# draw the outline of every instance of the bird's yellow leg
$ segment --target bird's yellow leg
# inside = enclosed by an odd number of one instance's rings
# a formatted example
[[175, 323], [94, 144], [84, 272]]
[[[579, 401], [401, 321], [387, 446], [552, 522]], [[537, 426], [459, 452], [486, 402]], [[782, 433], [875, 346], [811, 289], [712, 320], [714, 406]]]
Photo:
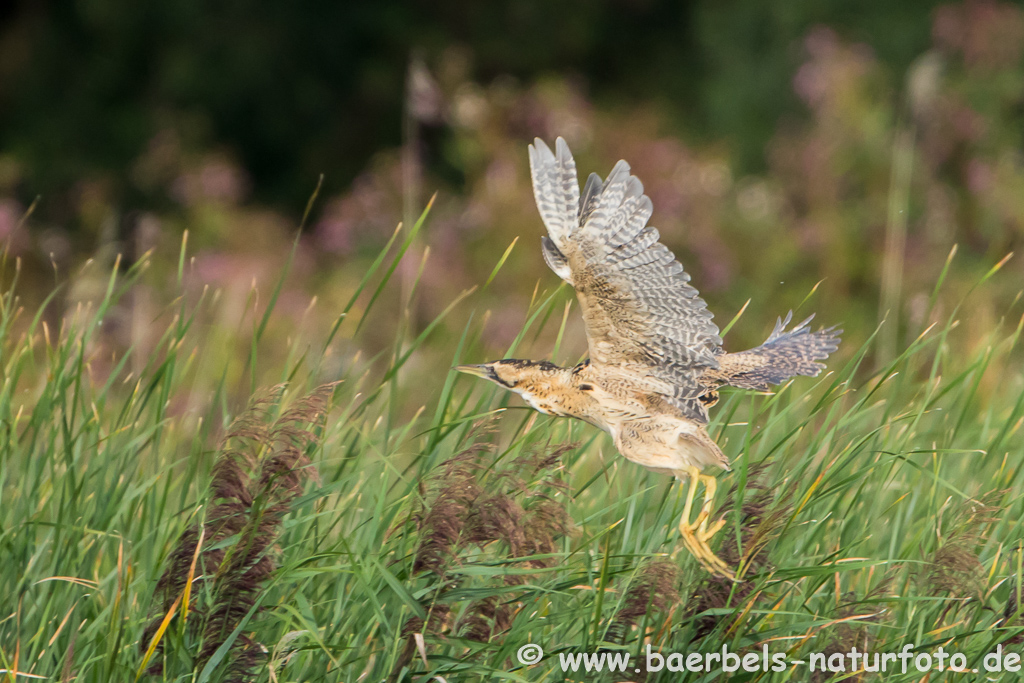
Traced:
[[690, 483], [688, 488], [686, 501], [684, 506], [684, 510], [682, 515], [681, 528], [683, 523], [687, 523], [690, 517], [693, 504], [699, 484], [701, 475], [698, 469], [693, 466], [689, 466], [686, 471], [690, 478]]
[[694, 523], [699, 525], [697, 530], [699, 539], [705, 542], [714, 536], [725, 525], [725, 520], [721, 519], [714, 523], [709, 530], [707, 525], [709, 520], [717, 488], [717, 481], [715, 477], [710, 475], [699, 475], [700, 480], [705, 484], [705, 500], [698, 518]]
[[[683, 543], [705, 569], [712, 574], [735, 581], [735, 572], [709, 548], [707, 541], [724, 526], [724, 520], [719, 520], [708, 529], [708, 520], [710, 516], [717, 486], [717, 482], [713, 476], [701, 474], [697, 467], [691, 466], [686, 469], [690, 482], [683, 514], [679, 525], [679, 529]], [[702, 482], [705, 487], [705, 498], [697, 517], [692, 523], [689, 521], [697, 489]]]

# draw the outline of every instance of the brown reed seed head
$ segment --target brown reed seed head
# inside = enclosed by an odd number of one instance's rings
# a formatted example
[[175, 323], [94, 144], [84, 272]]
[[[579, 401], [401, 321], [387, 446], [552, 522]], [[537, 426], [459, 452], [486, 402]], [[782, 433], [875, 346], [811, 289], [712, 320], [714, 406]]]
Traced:
[[[734, 535], [727, 536], [720, 551], [721, 559], [731, 566], [736, 566], [743, 562], [746, 576], [763, 571], [768, 565], [769, 545], [786, 521], [791, 508], [787, 505], [773, 505], [774, 493], [759, 480], [759, 470], [752, 470], [748, 475], [745, 498], [741, 508], [740, 538], [742, 542], [742, 553]], [[687, 611], [695, 615], [713, 609], [742, 605], [754, 592], [754, 584], [748, 580], [737, 584], [723, 577], [709, 576], [698, 589], [694, 599]], [[695, 638], [702, 638], [712, 631], [721, 620], [722, 616], [703, 616], [698, 620]], [[729, 509], [736, 494], [735, 489], [730, 493], [724, 508]]]
[[623, 643], [628, 630], [639, 623], [643, 617], [653, 612], [666, 612], [679, 601], [679, 567], [670, 559], [653, 559], [645, 562], [630, 583], [623, 600], [622, 606], [614, 616], [608, 630], [606, 639], [612, 642]]
[[[307, 478], [318, 479], [306, 453], [320, 438], [306, 426], [322, 420], [336, 384], [331, 382], [296, 401], [276, 420], [271, 414], [281, 400], [284, 387], [279, 385], [257, 396], [235, 421], [222, 441], [213, 469], [207, 496], [210, 506], [204, 521], [194, 523], [182, 533], [155, 588], [160, 600], [160, 611], [145, 630], [139, 647], [146, 650], [164, 615], [183, 593], [201, 537], [195, 580], [211, 582], [209, 591], [192, 590], [189, 608], [194, 615], [189, 624], [194, 637], [202, 639], [195, 665], [202, 668], [253, 608], [264, 583], [277, 567], [275, 545], [285, 517]], [[254, 669], [264, 658], [265, 648], [243, 632], [235, 638], [227, 665], [227, 683], [241, 683], [250, 679]], [[236, 535], [237, 542], [224, 548], [215, 546]], [[161, 672], [158, 656], [149, 673]], [[208, 593], [212, 600], [199, 602], [202, 593]]]
[[[523, 558], [521, 567], [540, 568], [549, 565], [549, 558], [531, 558], [536, 554], [554, 554], [557, 541], [571, 529], [571, 521], [562, 498], [564, 487], [561, 477], [560, 460], [573, 444], [526, 454], [503, 466], [487, 467], [481, 458], [493, 450], [489, 445], [477, 442], [436, 468], [435, 473], [426, 484], [423, 507], [411, 515], [417, 522], [418, 539], [412, 567], [414, 575], [427, 571], [442, 579], [429, 601], [432, 610], [443, 603], [451, 590], [465, 583], [465, 576], [453, 579], [448, 575], [452, 567], [464, 562], [470, 549], [486, 553], [489, 560], [508, 561]], [[450, 629], [471, 640], [485, 642], [508, 630], [520, 607], [515, 597], [490, 597], [469, 602], [456, 624], [431, 620], [414, 619], [406, 623], [408, 634], [423, 633], [443, 637]], [[528, 582], [529, 576], [510, 573], [497, 578], [504, 586], [516, 586]], [[486, 426], [478, 426], [478, 434], [486, 434]], [[404, 667], [411, 662], [399, 657]]]
[[981, 598], [984, 590], [985, 578], [984, 568], [977, 555], [979, 546], [984, 539], [986, 527], [998, 520], [999, 507], [994, 503], [1002, 497], [1003, 491], [993, 491], [985, 495], [979, 500], [970, 499], [956, 502], [949, 501], [940, 514], [937, 523], [938, 545], [928, 558], [927, 572], [923, 577], [924, 586], [932, 595], [945, 594], [955, 598]]

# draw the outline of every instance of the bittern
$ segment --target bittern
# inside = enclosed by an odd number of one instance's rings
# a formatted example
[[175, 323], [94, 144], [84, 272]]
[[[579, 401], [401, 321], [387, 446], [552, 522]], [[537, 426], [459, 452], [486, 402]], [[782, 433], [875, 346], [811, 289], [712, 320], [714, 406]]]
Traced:
[[[542, 253], [551, 270], [575, 289], [585, 324], [590, 359], [568, 369], [543, 361], [504, 359], [480, 365], [460, 365], [456, 370], [480, 376], [520, 395], [533, 408], [544, 414], [580, 418], [610, 434], [618, 451], [628, 459], [654, 471], [690, 481], [679, 529], [684, 544], [708, 572], [732, 579], [736, 573], [710, 549], [708, 541], [724, 526], [724, 518], [709, 524], [716, 488], [716, 477], [700, 472], [709, 465], [729, 470], [728, 458], [706, 431], [708, 409], [718, 401], [718, 388], [724, 385], [762, 391], [795, 375], [817, 376], [824, 367], [820, 362], [837, 349], [840, 331], [834, 328], [811, 331], [808, 319], [787, 331], [793, 312], [779, 320], [768, 339], [757, 348], [737, 353], [726, 353], [712, 315], [673, 253], [659, 242], [659, 230], [647, 225], [653, 206], [627, 162], [619, 160], [605, 181], [591, 173], [581, 193], [574, 160], [565, 141], [558, 137], [554, 154], [540, 138], [528, 148], [535, 198], [548, 234], [542, 238]], [[699, 484], [706, 488], [699, 513], [690, 521]]]

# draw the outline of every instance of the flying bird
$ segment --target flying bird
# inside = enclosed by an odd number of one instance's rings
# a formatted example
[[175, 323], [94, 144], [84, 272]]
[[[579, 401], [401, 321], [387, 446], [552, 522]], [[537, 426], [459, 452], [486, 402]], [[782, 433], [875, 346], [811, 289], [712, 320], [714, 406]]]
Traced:
[[[585, 324], [590, 358], [574, 367], [562, 368], [545, 361], [505, 359], [478, 365], [457, 366], [456, 370], [482, 377], [520, 395], [531, 407], [544, 414], [582, 419], [610, 434], [619, 453], [646, 468], [690, 481], [679, 529], [684, 544], [708, 572], [732, 579], [736, 573], [710, 549], [708, 542], [722, 527], [725, 519], [709, 524], [716, 488], [716, 477], [701, 472], [710, 465], [729, 470], [729, 460], [707, 432], [708, 410], [718, 401], [718, 389], [725, 385], [761, 391], [797, 375], [817, 376], [825, 366], [821, 362], [838, 348], [840, 329], [810, 330], [810, 317], [787, 331], [793, 312], [779, 320], [768, 339], [759, 347], [738, 353], [726, 353], [712, 315], [673, 253], [659, 241], [659, 230], [647, 225], [653, 206], [626, 161], [618, 161], [605, 181], [591, 173], [581, 193], [574, 160], [565, 141], [558, 137], [554, 154], [540, 138], [528, 147], [535, 200], [549, 235], [542, 237], [542, 253], [549, 267], [575, 290]], [[700, 511], [691, 522], [693, 504], [700, 483], [706, 488]]]

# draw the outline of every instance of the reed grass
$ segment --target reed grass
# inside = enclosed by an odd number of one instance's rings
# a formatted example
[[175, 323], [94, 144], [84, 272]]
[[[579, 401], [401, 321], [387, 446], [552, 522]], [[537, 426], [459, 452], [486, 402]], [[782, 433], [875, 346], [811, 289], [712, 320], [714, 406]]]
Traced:
[[[1024, 500], [1024, 380], [1020, 371], [1020, 310], [1012, 310], [991, 330], [962, 330], [955, 311], [876, 370], [874, 336], [858, 348], [849, 340], [823, 377], [795, 381], [770, 394], [724, 393], [709, 427], [735, 465], [721, 480], [722, 552], [742, 567], [743, 584], [711, 580], [679, 546], [676, 527], [683, 504], [679, 485], [621, 459], [607, 438], [585, 424], [539, 416], [494, 388], [437, 369], [432, 387], [410, 386], [407, 363], [417, 362], [440, 321], [402, 324], [399, 336], [374, 359], [355, 355], [351, 341], [372, 330], [371, 313], [427, 216], [395, 234], [332, 325], [322, 330], [287, 324], [289, 335], [278, 334], [277, 284], [244, 319], [218, 317], [223, 297], [185, 287], [186, 248], [177, 256], [176, 295], [154, 321], [163, 331], [144, 355], [111, 342], [111, 326], [154, 261], [176, 259], [156, 254], [105, 273], [98, 263], [71, 278], [104, 283], [97, 296], [71, 308], [59, 292], [38, 312], [20, 308], [15, 263], [6, 261], [0, 311], [0, 675], [11, 681], [421, 681], [594, 679], [598, 674], [562, 674], [557, 654], [623, 650], [639, 658], [648, 643], [664, 652], [759, 651], [764, 644], [795, 659], [856, 644], [877, 652], [944, 649], [962, 651], [976, 668], [986, 653], [1019, 640]], [[537, 292], [527, 322], [508, 355], [550, 325], [562, 339], [569, 291]], [[465, 314], [466, 328], [450, 345], [451, 365], [478, 357], [481, 319], [468, 292], [443, 310]], [[798, 666], [786, 672], [735, 673], [732, 680], [809, 680]], [[546, 656], [532, 667], [519, 664], [516, 652], [526, 643], [542, 645]], [[283, 381], [286, 385], [248, 410], [249, 396]], [[671, 680], [714, 680], [726, 674], [670, 674]], [[410, 394], [429, 394], [424, 409], [409, 411]], [[917, 672], [886, 680], [920, 680]]]

